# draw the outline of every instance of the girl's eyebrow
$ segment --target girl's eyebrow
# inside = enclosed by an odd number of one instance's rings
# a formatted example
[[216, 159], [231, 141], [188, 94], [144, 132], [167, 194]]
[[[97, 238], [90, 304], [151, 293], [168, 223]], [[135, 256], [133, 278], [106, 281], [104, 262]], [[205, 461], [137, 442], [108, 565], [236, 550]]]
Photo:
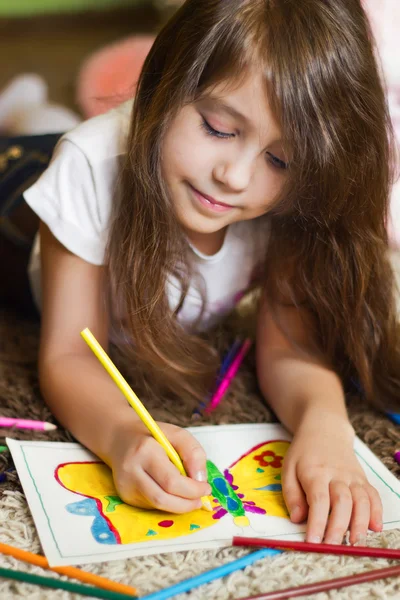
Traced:
[[216, 110], [220, 110], [241, 121], [247, 124], [251, 124], [250, 123], [249, 119], [235, 108], [226, 102], [219, 99], [210, 97], [208, 100], [214, 107]]

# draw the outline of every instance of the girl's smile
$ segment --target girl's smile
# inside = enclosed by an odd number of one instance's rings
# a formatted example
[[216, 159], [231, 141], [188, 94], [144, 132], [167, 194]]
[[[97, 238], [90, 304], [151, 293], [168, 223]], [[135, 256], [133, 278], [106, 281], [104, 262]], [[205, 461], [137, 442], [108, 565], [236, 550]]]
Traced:
[[218, 201], [210, 196], [202, 193], [195, 188], [189, 184], [190, 190], [191, 190], [196, 202], [199, 203], [209, 211], [218, 213], [222, 213], [233, 210], [236, 208], [235, 206], [223, 203]]

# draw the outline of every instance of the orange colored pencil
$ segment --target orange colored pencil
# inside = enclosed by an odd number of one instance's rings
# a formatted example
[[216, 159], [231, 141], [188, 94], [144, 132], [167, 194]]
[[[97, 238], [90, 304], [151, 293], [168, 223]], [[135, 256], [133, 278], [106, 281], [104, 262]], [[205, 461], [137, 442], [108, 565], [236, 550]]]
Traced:
[[89, 584], [93, 585], [106, 590], [136, 596], [138, 593], [136, 589], [130, 586], [118, 583], [108, 579], [82, 570], [71, 566], [59, 567], [51, 567], [45, 557], [5, 544], [0, 543], [0, 553], [11, 556], [17, 559], [58, 573], [80, 581]]

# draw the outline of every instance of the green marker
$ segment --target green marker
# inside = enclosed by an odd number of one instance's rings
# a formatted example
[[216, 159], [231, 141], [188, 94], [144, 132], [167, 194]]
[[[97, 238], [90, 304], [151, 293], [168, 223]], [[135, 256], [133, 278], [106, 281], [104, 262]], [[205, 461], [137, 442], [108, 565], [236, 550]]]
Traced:
[[249, 519], [245, 516], [245, 510], [241, 500], [229, 484], [222, 473], [218, 469], [215, 464], [208, 460], [207, 461], [207, 467], [208, 481], [212, 489], [212, 495], [217, 498], [223, 508], [233, 516], [235, 525], [242, 527], [246, 527], [250, 525]]
[[8, 447], [6, 446], [1, 445], [0, 448], [0, 452], [4, 452], [8, 451]]

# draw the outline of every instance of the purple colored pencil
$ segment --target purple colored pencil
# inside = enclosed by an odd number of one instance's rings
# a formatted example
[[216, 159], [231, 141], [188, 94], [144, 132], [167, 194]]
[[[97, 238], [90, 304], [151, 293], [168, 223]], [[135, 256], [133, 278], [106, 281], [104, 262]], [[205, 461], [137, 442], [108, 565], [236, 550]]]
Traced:
[[235, 358], [232, 362], [225, 375], [204, 412], [208, 414], [214, 410], [218, 405], [221, 401], [223, 397], [230, 385], [232, 380], [235, 376], [242, 363], [242, 362], [250, 348], [252, 343], [250, 339], [246, 339], [242, 345]]
[[400, 465], [400, 451], [396, 451], [398, 452], [395, 452], [394, 457], [395, 461]]

